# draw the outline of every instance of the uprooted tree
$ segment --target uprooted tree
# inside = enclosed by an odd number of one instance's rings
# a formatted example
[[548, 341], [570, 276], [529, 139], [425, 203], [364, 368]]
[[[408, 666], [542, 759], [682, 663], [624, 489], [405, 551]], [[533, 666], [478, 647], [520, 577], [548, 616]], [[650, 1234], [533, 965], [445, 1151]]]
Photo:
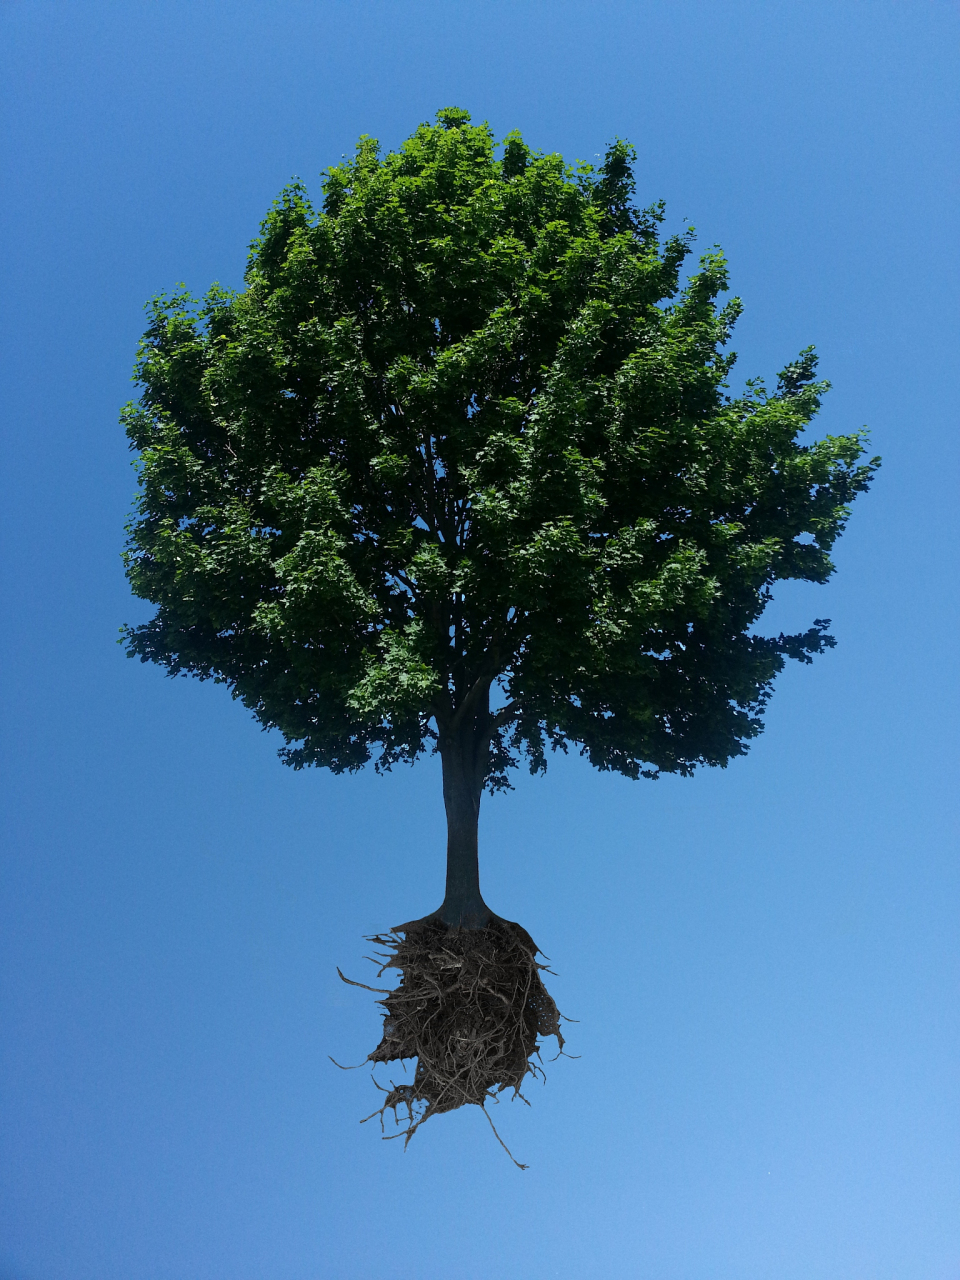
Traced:
[[435, 912], [380, 937], [401, 984], [385, 998], [384, 1038], [369, 1060], [418, 1059], [413, 1084], [390, 1090], [386, 1105], [409, 1104], [407, 1136], [429, 1115], [521, 1086], [542, 1035], [560, 1034], [557, 1011], [540, 978], [536, 947], [525, 930], [496, 916], [480, 896], [477, 822], [482, 793], [508, 787], [509, 770], [524, 758], [534, 773], [545, 769], [546, 751], [575, 744], [594, 766], [634, 778], [728, 763], [761, 731], [761, 711], [787, 656], [805, 662], [834, 642], [819, 619], [805, 633], [767, 637], [753, 631], [777, 579], [827, 580], [831, 547], [878, 460], [863, 463], [861, 434], [799, 442], [824, 389], [810, 348], [784, 369], [774, 392], [753, 381], [735, 398], [726, 385], [733, 354], [722, 354], [740, 302], [717, 303], [728, 284], [723, 257], [710, 252], [682, 284], [690, 233], [660, 239], [661, 207], [634, 209], [631, 147], [616, 141], [597, 169], [532, 152], [515, 132], [501, 146], [463, 110], [446, 109], [389, 156], [364, 136], [354, 159], [328, 170], [320, 212], [297, 183], [282, 192], [252, 248], [243, 291], [215, 287], [198, 303], [183, 292], [156, 300], [136, 370], [143, 397], [124, 412], [142, 488], [126, 555], [133, 592], [159, 606], [154, 619], [126, 631], [130, 654], [227, 685], [264, 725], [281, 730], [287, 764], [353, 771], [372, 760], [378, 769], [439, 751], [448, 829], [446, 895]]

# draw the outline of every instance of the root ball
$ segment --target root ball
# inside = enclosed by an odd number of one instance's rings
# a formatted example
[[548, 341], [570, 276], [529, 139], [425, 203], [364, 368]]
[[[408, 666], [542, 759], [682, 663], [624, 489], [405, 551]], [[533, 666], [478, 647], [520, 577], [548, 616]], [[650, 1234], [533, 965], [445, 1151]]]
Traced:
[[383, 1039], [367, 1060], [374, 1063], [416, 1058], [417, 1063], [412, 1084], [393, 1085], [376, 1115], [382, 1120], [388, 1108], [403, 1127], [398, 1134], [408, 1142], [419, 1126], [434, 1115], [470, 1104], [481, 1106], [509, 1088], [524, 1101], [520, 1088], [527, 1074], [543, 1075], [534, 1058], [538, 1058], [538, 1037], [555, 1036], [562, 1054], [564, 1041], [560, 1028], [560, 1015], [539, 974], [547, 967], [537, 961], [538, 948], [522, 927], [494, 916], [484, 928], [452, 928], [429, 916], [369, 939], [380, 947], [381, 974], [392, 967], [400, 971], [400, 984], [379, 1002], [385, 1008]]

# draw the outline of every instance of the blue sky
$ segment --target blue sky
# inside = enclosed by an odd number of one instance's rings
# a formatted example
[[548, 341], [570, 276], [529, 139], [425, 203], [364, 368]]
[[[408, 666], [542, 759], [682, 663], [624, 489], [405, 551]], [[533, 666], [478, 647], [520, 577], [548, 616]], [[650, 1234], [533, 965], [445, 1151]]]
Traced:
[[[428, 1280], [438, 1276], [666, 1280], [956, 1280], [960, 1273], [957, 938], [958, 504], [958, 16], [955, 5], [925, 0], [478, 2], [3, 2], [2, 605], [4, 837], [0, 917], [0, 1280]], [[484, 895], [499, 914], [523, 922], [553, 961], [552, 992], [578, 1024], [530, 1108], [504, 1102], [495, 1119], [528, 1173], [511, 1166], [474, 1108], [430, 1121], [406, 1151], [356, 1122], [376, 1105], [367, 1073], [340, 1074], [327, 1060], [360, 1061], [378, 1038], [373, 997], [337, 982], [335, 965], [362, 977], [363, 935], [432, 910], [442, 895], [443, 825], [436, 761], [383, 778], [285, 770], [268, 736], [224, 693], [126, 660], [117, 629], [146, 611], [129, 596], [118, 557], [135, 482], [119, 426], [146, 298], [173, 285], [239, 284], [247, 245], [278, 190], [295, 174], [316, 194], [320, 172], [369, 132], [391, 147], [447, 104], [546, 150], [590, 161], [617, 134], [637, 145], [638, 199], [667, 201], [667, 228], [695, 224], [701, 249], [721, 243], [746, 310], [735, 335], [739, 375], [773, 374], [812, 341], [833, 384], [817, 429], [845, 431], [868, 424], [884, 465], [873, 492], [858, 501], [829, 586], [786, 587], [770, 609], [773, 630], [831, 616], [838, 649], [781, 677], [761, 740], [728, 770], [634, 785], [569, 757], [485, 805], [481, 828]]]

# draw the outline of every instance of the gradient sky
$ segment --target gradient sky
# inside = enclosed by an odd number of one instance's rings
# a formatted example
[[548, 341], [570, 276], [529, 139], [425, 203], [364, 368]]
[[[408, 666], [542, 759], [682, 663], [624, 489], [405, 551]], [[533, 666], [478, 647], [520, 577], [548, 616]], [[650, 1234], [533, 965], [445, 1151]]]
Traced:
[[[5, 830], [0, 900], [0, 1280], [802, 1280], [958, 1280], [960, 1276], [960, 1049], [956, 769], [958, 738], [958, 113], [960, 16], [954, 3], [743, 0], [407, 2], [3, 0], [2, 641]], [[116, 413], [125, 399], [146, 299], [178, 283], [237, 285], [258, 221], [293, 174], [317, 194], [320, 172], [369, 132], [393, 147], [443, 105], [464, 106], [502, 135], [518, 126], [533, 146], [590, 161], [617, 134], [636, 144], [639, 200], [665, 199], [669, 230], [693, 222], [702, 249], [721, 243], [746, 310], [735, 337], [739, 377], [774, 374], [811, 341], [833, 385], [817, 430], [869, 428], [885, 463], [873, 491], [858, 501], [829, 587], [787, 587], [769, 610], [774, 630], [830, 616], [838, 649], [780, 678], [762, 738], [730, 769], [652, 783], [599, 775], [574, 755], [485, 805], [481, 827], [484, 895], [498, 913], [524, 923], [553, 962], [552, 991], [573, 1024], [569, 1051], [523, 1104], [503, 1102], [496, 1123], [529, 1172], [514, 1169], [473, 1107], [429, 1122], [406, 1151], [357, 1121], [378, 1104], [367, 1072], [339, 1073], [327, 1059], [360, 1062], [379, 1037], [373, 996], [338, 983], [335, 965], [364, 978], [364, 935], [434, 909], [442, 894], [443, 816], [436, 760], [380, 778], [285, 770], [277, 746], [224, 691], [126, 660], [117, 629], [148, 611], [129, 595], [118, 556], [135, 483]]]

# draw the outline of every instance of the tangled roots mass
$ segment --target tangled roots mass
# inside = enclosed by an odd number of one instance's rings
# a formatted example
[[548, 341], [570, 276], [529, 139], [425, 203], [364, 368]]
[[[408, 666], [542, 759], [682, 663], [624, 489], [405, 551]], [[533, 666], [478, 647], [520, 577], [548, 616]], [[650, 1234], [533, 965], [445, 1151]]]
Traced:
[[392, 968], [400, 970], [400, 985], [378, 1002], [385, 1007], [383, 1039], [367, 1060], [374, 1063], [416, 1058], [417, 1064], [412, 1084], [393, 1085], [377, 1114], [381, 1119], [390, 1108], [399, 1124], [398, 1107], [407, 1108], [401, 1135], [408, 1141], [420, 1124], [432, 1116], [470, 1104], [481, 1106], [507, 1088], [522, 1098], [519, 1090], [527, 1074], [543, 1074], [532, 1059], [538, 1056], [537, 1037], [556, 1036], [561, 1053], [564, 1044], [557, 1007], [543, 985], [537, 947], [526, 931], [514, 923], [494, 918], [482, 929], [451, 928], [429, 917], [369, 939], [380, 947], [381, 974]]

